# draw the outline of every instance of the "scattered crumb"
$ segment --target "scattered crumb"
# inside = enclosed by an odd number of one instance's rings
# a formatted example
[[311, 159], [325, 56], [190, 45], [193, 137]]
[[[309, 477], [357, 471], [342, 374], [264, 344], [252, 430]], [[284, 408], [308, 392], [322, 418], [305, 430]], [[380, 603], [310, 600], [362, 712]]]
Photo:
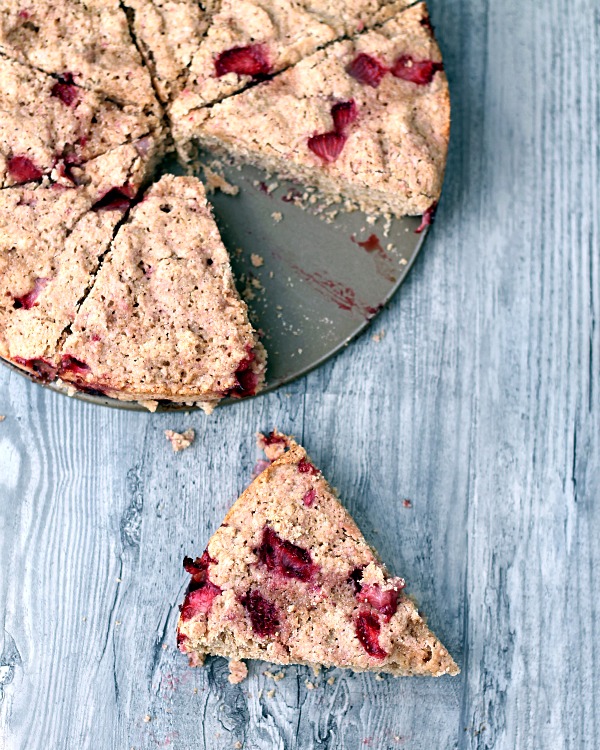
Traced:
[[384, 681], [384, 679], [382, 675], [378, 673], [378, 674], [375, 675], [375, 680], [378, 681]]
[[253, 266], [257, 268], [260, 267], [264, 264], [264, 260], [263, 257], [258, 254], [252, 252], [251, 257], [251, 262]]
[[268, 698], [273, 698], [276, 692], [275, 689], [272, 689], [268, 691], [267, 692], [266, 694]]
[[144, 720], [145, 723], [147, 723], [151, 721], [151, 719], [150, 715], [146, 715], [143, 720]]
[[203, 169], [206, 180], [206, 190], [208, 193], [212, 193], [218, 190], [228, 195], [237, 195], [239, 191], [239, 187], [231, 184], [221, 175], [204, 165], [203, 164]]
[[236, 749], [234, 750], [241, 750], [242, 746], [242, 745], [241, 741], [236, 741], [233, 747]]
[[241, 682], [246, 678], [248, 671], [246, 664], [242, 661], [236, 660], [229, 660], [229, 672], [228, 681], [232, 684], [237, 684]]
[[327, 683], [327, 684], [331, 686], [332, 685], [335, 683], [335, 677], [332, 676], [328, 678]]
[[372, 340], [373, 340], [378, 343], [384, 338], [385, 334], [385, 330], [383, 328], [382, 330], [372, 335]]
[[312, 666], [312, 669], [315, 676], [316, 677], [318, 677], [320, 675], [321, 671], [321, 667], [319, 664], [315, 664], [310, 666]]
[[373, 215], [369, 215], [366, 220], [369, 225], [372, 225], [376, 223], [377, 219], [377, 217]]
[[115, 621], [115, 626], [117, 626], [121, 625], [121, 621]]
[[403, 507], [406, 508], [412, 508], [412, 501], [409, 499], [404, 499], [403, 502]]
[[174, 452], [178, 452], [187, 448], [192, 444], [195, 438], [195, 430], [191, 428], [182, 433], [180, 433], [170, 430], [165, 430], [165, 437], [170, 441]]
[[305, 680], [305, 685], [308, 690], [314, 690], [316, 686], [315, 685], [315, 684], [308, 680]]
[[261, 699], [263, 694], [263, 690], [261, 688], [258, 692], [258, 697], [259, 701]]
[[193, 692], [196, 696], [198, 693], [198, 689], [196, 686], [193, 690]]
[[276, 683], [285, 677], [285, 672], [282, 670], [277, 673], [273, 675], [273, 679]]
[[167, 650], [168, 646], [168, 644], [163, 644], [162, 648], [164, 649], [162, 650]]
[[283, 216], [281, 212], [274, 212], [271, 214], [271, 218], [277, 223], [281, 222], [283, 218]]
[[144, 401], [139, 401], [140, 405], [147, 409], [152, 413], [156, 412], [156, 410], [158, 406], [158, 401], [154, 400], [148, 400]]
[[0, 422], [4, 421], [7, 418], [3, 415], [0, 415]]
[[261, 283], [259, 279], [254, 277], [254, 278], [251, 279], [251, 283], [254, 288], [257, 289], [261, 289], [263, 288]]

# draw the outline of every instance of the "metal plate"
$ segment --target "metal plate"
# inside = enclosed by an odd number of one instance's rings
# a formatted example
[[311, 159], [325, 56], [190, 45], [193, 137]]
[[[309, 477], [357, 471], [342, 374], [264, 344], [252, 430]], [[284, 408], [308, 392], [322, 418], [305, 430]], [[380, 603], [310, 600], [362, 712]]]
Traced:
[[[251, 167], [238, 168], [221, 164], [221, 172], [230, 183], [239, 187], [239, 193], [234, 196], [218, 191], [209, 196], [223, 240], [230, 253], [239, 289], [249, 306], [252, 322], [261, 331], [268, 354], [267, 381], [261, 393], [269, 392], [307, 373], [327, 360], [345, 346], [367, 326], [398, 289], [419, 252], [426, 233], [415, 234], [421, 219], [412, 217], [392, 220], [387, 226], [384, 217], [371, 224], [365, 214], [357, 211], [348, 212], [335, 205], [326, 206], [316, 193], [313, 198], [299, 185], [267, 178], [265, 174]], [[92, 403], [136, 410], [145, 410], [138, 404], [78, 392], [74, 397]], [[165, 403], [158, 406], [161, 411], [190, 410], [189, 406]], [[15, 371], [38, 383], [35, 378], [7, 361], [0, 360]], [[181, 169], [174, 162], [165, 164], [164, 171], [181, 174]], [[59, 383], [49, 383], [44, 386], [65, 394], [65, 388]], [[222, 404], [236, 403], [226, 399]]]

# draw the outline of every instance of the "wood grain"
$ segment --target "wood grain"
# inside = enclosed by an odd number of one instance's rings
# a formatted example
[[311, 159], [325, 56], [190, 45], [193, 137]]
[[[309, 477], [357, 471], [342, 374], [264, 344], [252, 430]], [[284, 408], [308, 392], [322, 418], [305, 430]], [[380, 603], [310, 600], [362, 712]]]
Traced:
[[[599, 622], [600, 612], [600, 299], [600, 139], [600, 8], [597, 1], [431, 0], [432, 16], [445, 56], [453, 100], [453, 130], [447, 182], [436, 225], [407, 283], [374, 325], [386, 335], [376, 344], [368, 333], [328, 365], [279, 393], [205, 415], [146, 415], [97, 408], [53, 395], [0, 368], [0, 499], [0, 746], [9, 750], [171, 748], [190, 750], [242, 747], [254, 749], [453, 748], [596, 748], [600, 746]], [[266, 664], [252, 664], [248, 681], [231, 687], [223, 660], [210, 660], [206, 669], [191, 670], [174, 648], [174, 626], [185, 583], [182, 554], [198, 552], [244, 485], [256, 456], [252, 432], [275, 425], [298, 436], [341, 493], [352, 513], [391, 568], [402, 575], [463, 669], [459, 679], [377, 679], [334, 671], [316, 678], [305, 668], [289, 668], [279, 683], [264, 675]], [[194, 448], [173, 455], [162, 431], [192, 426], [198, 431]]]

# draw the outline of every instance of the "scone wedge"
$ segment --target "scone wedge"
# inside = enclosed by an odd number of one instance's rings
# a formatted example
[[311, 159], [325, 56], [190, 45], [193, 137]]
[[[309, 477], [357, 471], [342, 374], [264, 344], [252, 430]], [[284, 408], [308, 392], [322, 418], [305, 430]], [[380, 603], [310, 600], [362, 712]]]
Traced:
[[278, 75], [210, 107], [200, 108], [181, 117], [173, 117], [173, 134], [181, 152], [194, 142], [207, 151], [230, 155], [239, 163], [248, 163], [317, 188], [335, 199], [346, 198], [366, 211], [391, 213], [397, 216], [432, 214], [440, 195], [446, 161], [450, 123], [449, 92], [440, 52], [432, 33], [425, 3], [420, 3], [371, 30], [326, 47]]
[[260, 659], [279, 664], [321, 665], [402, 675], [456, 675], [459, 669], [448, 652], [428, 628], [412, 600], [404, 592], [404, 580], [390, 575], [304, 449], [292, 439], [275, 432], [262, 439], [268, 456], [279, 456], [260, 474], [234, 504], [200, 558], [183, 560], [191, 579], [178, 621], [178, 643], [180, 650], [189, 655], [191, 665], [200, 665], [208, 653], [230, 659], [231, 681], [237, 681], [247, 673], [242, 659]]

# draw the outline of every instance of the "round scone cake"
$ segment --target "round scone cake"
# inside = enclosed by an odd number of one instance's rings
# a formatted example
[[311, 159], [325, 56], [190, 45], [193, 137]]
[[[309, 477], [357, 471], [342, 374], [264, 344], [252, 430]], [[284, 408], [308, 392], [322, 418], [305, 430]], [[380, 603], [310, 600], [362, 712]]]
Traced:
[[432, 222], [444, 175], [450, 118], [447, 82], [425, 4], [398, 0], [358, 0], [352, 3], [315, 0], [309, 4], [280, 0], [269, 12], [262, 3], [214, 2], [205, 11], [193, 0], [168, 5], [160, 0], [71, 0], [65, 3], [40, 0], [24, 11], [19, 0], [6, 0], [0, 12], [0, 356], [42, 382], [53, 382], [67, 390], [140, 403], [152, 410], [161, 403], [200, 406], [209, 412], [222, 398], [255, 395], [265, 383], [266, 353], [235, 285], [231, 265], [200, 180], [157, 173], [165, 155], [174, 149], [188, 166], [200, 149], [298, 181], [372, 214], [423, 216], [418, 232]]

